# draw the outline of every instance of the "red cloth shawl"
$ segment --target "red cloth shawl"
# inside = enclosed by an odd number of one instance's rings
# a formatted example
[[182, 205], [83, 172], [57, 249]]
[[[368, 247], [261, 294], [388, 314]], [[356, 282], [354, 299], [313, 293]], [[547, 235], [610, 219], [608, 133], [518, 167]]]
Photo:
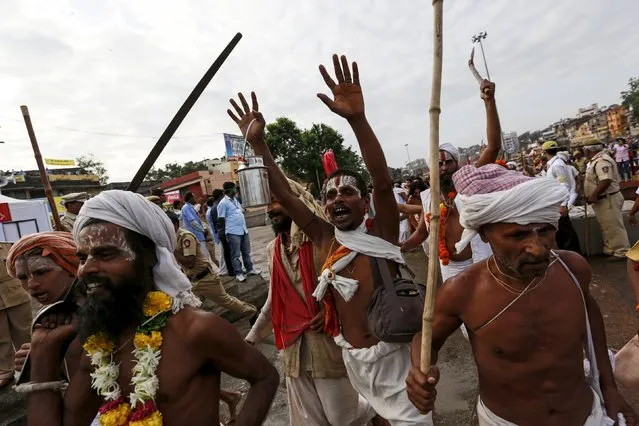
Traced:
[[287, 274], [282, 262], [281, 245], [281, 235], [277, 236], [274, 248], [272, 275], [271, 314], [276, 346], [280, 351], [292, 345], [309, 327], [312, 320], [319, 312], [318, 304], [312, 295], [314, 290], [317, 276], [315, 270], [313, 254], [313, 246], [311, 242], [304, 242], [299, 249], [299, 263], [304, 293], [304, 298], [300, 296]]

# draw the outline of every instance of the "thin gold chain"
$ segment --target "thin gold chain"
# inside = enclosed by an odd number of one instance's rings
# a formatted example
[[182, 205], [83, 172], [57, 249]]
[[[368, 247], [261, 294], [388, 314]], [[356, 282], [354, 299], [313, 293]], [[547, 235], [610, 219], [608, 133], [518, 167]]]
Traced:
[[533, 278], [527, 286], [522, 290], [516, 289], [495, 275], [490, 268], [489, 265], [490, 260], [492, 259], [499, 272], [508, 277], [513, 278], [505, 274], [500, 271], [494, 258], [494, 256], [491, 256], [486, 263], [487, 270], [494, 279], [505, 289], [511, 293], [517, 295], [523, 294], [531, 292], [537, 288], [545, 279], [549, 270], [550, 266], [554, 263], [556, 259], [553, 260], [548, 267], [542, 277]]

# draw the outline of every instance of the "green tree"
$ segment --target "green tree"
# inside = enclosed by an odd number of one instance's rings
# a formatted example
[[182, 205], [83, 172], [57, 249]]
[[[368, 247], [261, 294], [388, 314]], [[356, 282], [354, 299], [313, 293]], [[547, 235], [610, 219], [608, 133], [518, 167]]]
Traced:
[[300, 130], [294, 121], [284, 117], [280, 117], [274, 122], [267, 125], [266, 129], [265, 140], [274, 157], [288, 176], [297, 180], [308, 183], [313, 183], [313, 195], [318, 195], [322, 184], [326, 177], [322, 163], [322, 156], [327, 150], [332, 149], [339, 167], [359, 172], [367, 182], [371, 180], [363, 164], [361, 157], [350, 147], [344, 146], [344, 140], [341, 134], [331, 127], [324, 124], [313, 124], [310, 129]]
[[107, 185], [109, 178], [108, 173], [102, 161], [96, 160], [93, 154], [90, 153], [76, 158], [76, 166], [90, 173], [98, 176], [101, 185]]
[[629, 86], [628, 90], [621, 92], [622, 105], [628, 109], [632, 108], [631, 119], [634, 122], [639, 122], [639, 78], [630, 78], [628, 85]]
[[189, 161], [183, 164], [180, 164], [176, 162], [166, 164], [163, 168], [156, 168], [154, 167], [147, 173], [146, 180], [153, 181], [163, 181], [173, 179], [193, 172], [207, 169], [207, 167], [203, 160], [198, 162]]

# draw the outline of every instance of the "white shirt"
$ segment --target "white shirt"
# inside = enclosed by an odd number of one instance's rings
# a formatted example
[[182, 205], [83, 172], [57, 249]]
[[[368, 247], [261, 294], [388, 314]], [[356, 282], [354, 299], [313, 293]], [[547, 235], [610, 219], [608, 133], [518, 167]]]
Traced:
[[547, 162], [547, 172], [546, 177], [554, 179], [563, 186], [565, 187], [569, 194], [562, 204], [562, 207], [572, 208], [577, 198], [577, 191], [576, 187], [575, 174], [570, 170], [572, 167], [566, 164], [565, 160], [558, 155], [557, 155]]

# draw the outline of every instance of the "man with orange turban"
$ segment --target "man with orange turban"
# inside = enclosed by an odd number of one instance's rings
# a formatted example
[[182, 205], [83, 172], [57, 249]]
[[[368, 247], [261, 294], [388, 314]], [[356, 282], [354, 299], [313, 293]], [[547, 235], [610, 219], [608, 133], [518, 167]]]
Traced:
[[[63, 298], [69, 291], [76, 277], [79, 262], [76, 256], [76, 248], [71, 232], [42, 232], [25, 236], [13, 245], [9, 251], [6, 262], [6, 267], [8, 274], [19, 282], [29, 294], [33, 300], [43, 305], [49, 305]], [[20, 348], [15, 355], [15, 365], [17, 370], [21, 370], [26, 356], [29, 350], [31, 316], [28, 303], [24, 303], [29, 314], [24, 326], [26, 338], [18, 344], [14, 343], [15, 348]], [[10, 365], [13, 365], [13, 351], [11, 351]], [[69, 368], [72, 369], [75, 363], [69, 362]], [[26, 302], [30, 301], [27, 296]]]

